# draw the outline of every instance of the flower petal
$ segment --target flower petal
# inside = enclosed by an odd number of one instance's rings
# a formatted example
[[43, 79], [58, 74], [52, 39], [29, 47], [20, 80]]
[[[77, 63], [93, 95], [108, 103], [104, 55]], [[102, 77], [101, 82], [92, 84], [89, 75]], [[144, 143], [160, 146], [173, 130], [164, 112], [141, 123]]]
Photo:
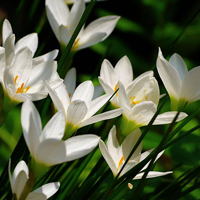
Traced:
[[41, 141], [43, 141], [47, 139], [53, 138], [56, 139], [60, 139], [60, 141], [63, 137], [65, 129], [65, 117], [63, 112], [62, 111], [58, 111], [48, 122], [44, 128], [42, 132], [40, 137]]
[[[163, 124], [167, 124], [172, 123], [172, 122], [175, 117], [177, 113], [178, 112], [172, 111], [170, 112], [166, 112], [162, 114], [158, 115], [153, 124], [156, 125]], [[188, 115], [186, 113], [180, 112], [180, 113], [176, 121], [177, 122], [187, 117]]]
[[159, 48], [159, 52], [157, 60], [157, 69], [160, 76], [164, 84], [166, 89], [171, 97], [176, 98], [174, 99], [179, 99], [179, 96], [181, 88], [181, 84], [182, 84], [180, 76], [175, 68], [167, 61], [166, 60], [163, 56], [161, 51]]
[[112, 171], [115, 176], [116, 176], [118, 172], [117, 171], [117, 167], [107, 148], [103, 141], [101, 139], [99, 142], [99, 147], [104, 158]]
[[118, 78], [113, 67], [109, 61], [105, 59], [104, 60], [101, 66], [100, 74], [100, 78], [107, 84], [111, 87], [113, 91], [112, 92], [114, 91], [115, 86], [118, 82], [119, 79]]
[[170, 57], [169, 62], [177, 71], [181, 79], [183, 79], [186, 74], [188, 71], [187, 67], [184, 61], [181, 56], [175, 53], [176, 54], [174, 54]]
[[[134, 147], [141, 135], [141, 133], [140, 129], [136, 129], [136, 130], [132, 132], [126, 137], [122, 143], [122, 151], [124, 156], [124, 160], [126, 160]], [[141, 154], [142, 148], [142, 141], [140, 144], [132, 155], [130, 159], [131, 160], [135, 159], [135, 158]], [[139, 161], [138, 159], [137, 161]]]
[[101, 85], [106, 93], [111, 94], [115, 93], [114, 92], [114, 90], [115, 89], [111, 88], [111, 86], [106, 82], [99, 76], [98, 78]]
[[84, 101], [76, 100], [75, 101], [71, 101], [73, 102], [69, 105], [67, 112], [67, 123], [74, 125], [74, 126], [80, 123], [84, 118], [87, 113], [88, 109], [87, 106]]
[[100, 138], [98, 136], [91, 134], [87, 134], [83, 135], [72, 137], [65, 141], [66, 148], [67, 152], [67, 160], [65, 161], [71, 161], [82, 157], [88, 154], [98, 145], [99, 141]]
[[[145, 178], [153, 178], [166, 175], [173, 173], [173, 171], [163, 172], [149, 171], [147, 177]], [[133, 179], [134, 180], [141, 179], [144, 174], [144, 172], [142, 173], [140, 173], [136, 175]]]
[[86, 27], [84, 31], [84, 37], [90, 37], [95, 34], [98, 33], [105, 33], [105, 35], [102, 39], [101, 41], [106, 39], [111, 33], [115, 27], [116, 24], [120, 17], [118, 16], [105, 16], [107, 17], [102, 17], [96, 20], [95, 20]]
[[[50, 183], [46, 184], [41, 187], [37, 189], [30, 193], [33, 195], [30, 196], [28, 196], [28, 200], [31, 198], [31, 199], [30, 200], [33, 200], [31, 197], [32, 196], [34, 197], [35, 196], [43, 194], [45, 195], [45, 199], [47, 199], [54, 195], [58, 190], [60, 186], [60, 183], [58, 182], [53, 182], [55, 183]], [[37, 200], [35, 197], [34, 199]]]
[[5, 41], [4, 45], [6, 57], [6, 65], [11, 65], [12, 62], [15, 55], [15, 45], [14, 47], [15, 39], [15, 35], [13, 34], [11, 34]]
[[86, 104], [90, 102], [92, 99], [94, 92], [94, 87], [92, 82], [90, 81], [86, 81], [82, 83], [76, 88], [76, 90], [74, 92], [73, 96], [71, 101], [74, 102], [72, 101], [79, 100], [84, 101]]
[[189, 103], [191, 103], [200, 99], [200, 66], [194, 68], [187, 73], [183, 79], [181, 93], [180, 99], [183, 99]]
[[8, 37], [13, 34], [12, 28], [10, 23], [6, 18], [3, 23], [2, 36], [3, 45], [5, 48], [5, 42]]
[[76, 0], [72, 7], [70, 11], [69, 17], [67, 23], [70, 33], [71, 33], [72, 35], [75, 30], [81, 18], [83, 13], [85, 10], [85, 4], [83, 0], [78, 0], [77, 2]]
[[17, 52], [21, 49], [27, 47], [31, 50], [32, 54], [32, 56], [34, 55], [37, 49], [38, 45], [38, 37], [37, 33], [33, 33], [28, 35], [27, 35], [19, 40], [16, 44], [15, 47], [15, 52]]
[[90, 102], [88, 106], [88, 113], [86, 117], [87, 118], [88, 118], [92, 116], [110, 99], [111, 95], [110, 94], [107, 94], [103, 95], [99, 97], [98, 97]]
[[109, 133], [108, 138], [108, 140], [106, 144], [108, 151], [110, 155], [115, 163], [115, 167], [118, 166], [119, 162], [123, 155], [122, 150], [119, 144], [116, 134], [116, 128], [117, 127], [113, 126]]
[[121, 58], [117, 63], [114, 70], [116, 74], [117, 74], [119, 79], [123, 84], [126, 89], [128, 85], [132, 82], [133, 78], [133, 71], [131, 63], [127, 56], [125, 56]]
[[101, 121], [111, 119], [117, 117], [122, 114], [122, 109], [120, 108], [121, 109], [116, 109], [106, 112], [96, 115], [85, 120], [78, 124], [78, 127], [82, 127], [88, 125]]
[[64, 80], [64, 84], [65, 84], [68, 94], [70, 94], [70, 96], [72, 96], [75, 90], [76, 84], [76, 70], [75, 68], [71, 68], [66, 75]]

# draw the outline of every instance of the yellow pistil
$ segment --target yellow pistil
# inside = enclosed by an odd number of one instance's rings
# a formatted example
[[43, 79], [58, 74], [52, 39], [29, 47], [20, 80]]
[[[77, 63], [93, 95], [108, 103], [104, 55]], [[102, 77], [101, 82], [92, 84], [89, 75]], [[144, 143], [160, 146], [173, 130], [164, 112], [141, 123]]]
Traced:
[[[116, 92], [118, 88], [117, 87], [117, 83], [114, 88], [114, 92]], [[116, 97], [118, 97], [118, 93], [116, 93]]]
[[118, 164], [118, 166], [117, 171], [118, 171], [120, 167], [124, 160], [124, 156], [122, 156]]
[[18, 74], [14, 79], [14, 80], [15, 86], [18, 78]]

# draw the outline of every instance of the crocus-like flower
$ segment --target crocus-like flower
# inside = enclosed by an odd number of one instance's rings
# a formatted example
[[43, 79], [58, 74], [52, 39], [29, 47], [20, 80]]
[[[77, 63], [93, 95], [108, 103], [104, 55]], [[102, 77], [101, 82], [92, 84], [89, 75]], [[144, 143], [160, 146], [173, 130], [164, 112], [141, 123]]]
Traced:
[[5, 19], [3, 26], [3, 47], [0, 48], [0, 81], [3, 87], [4, 93], [3, 111], [9, 112], [11, 108], [19, 103], [24, 101], [28, 99], [33, 101], [42, 99], [47, 96], [47, 91], [45, 85], [44, 87], [43, 79], [47, 81], [54, 89], [63, 82], [59, 77], [56, 71], [57, 69], [57, 63], [53, 59], [58, 55], [58, 49], [39, 57], [32, 58], [37, 48], [37, 43], [38, 39], [36, 33], [31, 34], [26, 36], [20, 40], [15, 44], [15, 36], [12, 32], [11, 24]]
[[177, 54], [173, 54], [169, 60], [168, 62], [163, 56], [160, 47], [159, 50], [157, 61], [157, 69], [160, 76], [170, 97], [171, 101], [171, 109], [174, 110], [180, 110], [185, 106], [186, 102], [189, 104], [200, 99], [200, 67], [196, 67], [189, 71], [188, 70], [186, 65], [181, 56]]
[[[85, 4], [84, 0], [76, 0], [72, 7], [70, 11], [66, 3], [62, 0], [46, 0], [46, 7], [47, 17], [52, 28], [57, 38], [61, 45], [61, 47], [65, 47], [68, 43], [76, 28], [80, 20], [85, 9]], [[77, 50], [85, 48], [93, 45], [97, 43], [106, 39], [110, 35], [114, 28], [120, 16], [106, 16], [108, 17], [103, 17], [96, 20], [89, 24], [86, 28], [82, 28], [75, 41], [73, 45], [72, 50]]]
[[[141, 135], [141, 131], [138, 129], [129, 134], [124, 140], [120, 146], [116, 135], [116, 129], [114, 125], [113, 127], [110, 131], [108, 136], [108, 140], [106, 146], [102, 140], [99, 141], [99, 146], [102, 154], [107, 163], [112, 171], [114, 176], [118, 174], [125, 162], [138, 140]], [[140, 143], [136, 150], [133, 154], [128, 162], [125, 166], [120, 174], [120, 176], [124, 175], [124, 174], [135, 166], [140, 162], [146, 158], [151, 152], [152, 150], [147, 151], [141, 154], [142, 148], [142, 143]], [[147, 176], [147, 178], [151, 178], [155, 177], [162, 176], [172, 173], [171, 171], [167, 172], [162, 172], [150, 171]], [[138, 174], [132, 179], [140, 179], [143, 175], [143, 171], [147, 168], [149, 163], [147, 163], [141, 170], [139, 174]], [[162, 152], [158, 154], [156, 160], [162, 155], [164, 151], [162, 151]]]
[[[133, 80], [133, 72], [131, 64], [127, 56], [124, 56], [119, 60], [114, 69], [113, 67], [109, 61], [105, 59], [102, 64], [100, 72], [99, 81], [102, 86], [104, 90], [107, 94], [112, 94], [117, 91], [118, 87], [117, 86], [119, 79], [123, 84], [126, 89], [132, 82]], [[116, 95], [112, 98], [111, 102], [114, 107], [120, 107], [119, 102], [118, 93], [116, 93]]]
[[[29, 178], [29, 171], [27, 166], [25, 162], [23, 160], [19, 162], [15, 168], [13, 173], [13, 177], [11, 174], [11, 169], [10, 171], [11, 165], [11, 161], [9, 161], [9, 177], [11, 188], [13, 194], [17, 200], [21, 198], [20, 197], [25, 186]], [[58, 182], [53, 182], [55, 183], [50, 183], [46, 184], [30, 193], [29, 194], [26, 199], [27, 200], [38, 199], [42, 199], [44, 200], [49, 198], [56, 193], [60, 186], [60, 183]]]
[[[111, 96], [110, 94], [106, 94], [96, 98], [92, 100], [94, 92], [94, 87], [92, 81], [86, 81], [82, 83], [77, 87], [74, 92], [74, 86], [70, 88], [71, 87], [66, 88], [65, 84], [68, 79], [66, 79], [59, 87], [54, 90], [47, 84], [46, 85], [47, 88], [57, 110], [61, 110], [65, 113], [66, 121], [66, 130], [65, 139], [72, 135], [76, 130], [82, 127], [104, 120], [110, 119], [118, 116], [122, 114], [122, 109], [117, 109], [106, 112], [93, 116], [109, 99]], [[71, 85], [68, 82], [67, 85]], [[73, 93], [67, 93], [71, 91]]]
[[42, 127], [41, 120], [39, 114], [34, 105], [31, 101], [25, 101], [22, 106], [21, 116], [21, 120], [23, 132], [24, 137], [32, 158], [31, 161], [31, 167], [36, 177], [45, 171], [48, 167], [65, 162], [74, 160], [84, 156], [91, 152], [98, 144], [99, 140], [98, 136], [90, 134], [72, 137], [65, 141], [62, 140], [64, 135], [65, 127], [65, 117], [62, 111], [57, 112], [50, 120], [46, 125], [42, 131]]
[[[138, 80], [135, 84], [131, 86], [127, 92], [122, 84], [119, 80], [118, 86], [119, 84], [119, 98], [120, 104], [123, 109], [121, 125], [122, 135], [126, 136], [127, 135], [134, 130], [140, 127], [147, 125], [150, 121], [156, 112], [157, 110], [157, 105], [159, 101], [160, 96], [159, 95], [159, 89], [158, 84], [155, 78], [154, 77], [150, 77], [147, 75], [148, 76], [144, 76]], [[172, 122], [177, 113], [178, 112], [165, 112], [165, 113], [158, 115], [153, 124], [156, 125], [163, 124], [167, 124]], [[183, 119], [187, 116], [187, 114], [181, 112], [178, 117], [177, 121], [179, 121]]]

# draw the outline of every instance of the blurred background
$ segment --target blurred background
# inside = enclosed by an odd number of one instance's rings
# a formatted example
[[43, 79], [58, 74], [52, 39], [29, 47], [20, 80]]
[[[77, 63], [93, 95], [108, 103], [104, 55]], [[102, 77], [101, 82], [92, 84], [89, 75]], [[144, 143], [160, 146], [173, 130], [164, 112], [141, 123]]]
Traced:
[[[97, 2], [86, 23], [87, 24], [96, 19], [108, 15], [117, 15], [121, 16], [114, 31], [105, 41], [86, 49], [81, 50], [75, 54], [72, 67], [76, 67], [78, 75], [77, 84], [85, 80], [93, 79], [94, 84], [98, 84], [98, 77], [102, 61], [106, 58], [115, 66], [118, 60], [126, 54], [133, 65], [134, 78], [149, 70], [153, 70], [160, 86], [161, 95], [166, 92], [156, 70], [156, 62], [159, 46], [162, 50], [164, 57], [168, 59], [173, 53], [177, 53], [181, 55], [185, 61], [189, 69], [200, 65], [200, 1], [196, 0], [192, 1], [184, 0], [167, 0], [163, 1], [157, 0], [127, 0], [125, 1], [113, 0]], [[45, 0], [0, 0], [0, 18], [1, 26], [4, 19], [6, 18], [10, 21], [17, 40], [30, 33], [35, 32], [39, 33], [39, 46], [36, 55], [41, 55], [54, 49], [59, 49], [59, 44], [55, 37], [47, 20], [45, 10]], [[165, 187], [173, 178], [178, 176], [191, 167], [200, 164], [200, 131], [198, 130], [177, 143], [165, 151], [165, 155], [161, 157], [155, 169], [163, 171], [174, 170], [173, 176], [164, 177], [159, 180], [164, 183], [161, 187]], [[0, 129], [0, 174], [4, 168], [8, 159], [17, 143], [21, 135], [20, 112], [21, 104], [12, 110], [6, 123]], [[147, 135], [143, 143], [145, 150], [153, 148], [159, 143], [167, 126], [154, 126]], [[159, 189], [160, 181], [153, 179], [148, 182], [145, 192], [150, 193], [156, 191], [155, 188]], [[200, 123], [200, 114], [181, 131], [186, 131]], [[198, 101], [185, 109], [186, 114], [190, 114], [200, 107]], [[200, 195], [200, 190], [196, 190], [183, 199], [198, 199]], [[170, 107], [170, 102], [168, 101], [162, 111], [169, 111]], [[50, 109], [48, 115], [46, 121], [53, 115]], [[39, 109], [41, 102], [35, 102]], [[56, 60], [59, 61], [60, 53]]]

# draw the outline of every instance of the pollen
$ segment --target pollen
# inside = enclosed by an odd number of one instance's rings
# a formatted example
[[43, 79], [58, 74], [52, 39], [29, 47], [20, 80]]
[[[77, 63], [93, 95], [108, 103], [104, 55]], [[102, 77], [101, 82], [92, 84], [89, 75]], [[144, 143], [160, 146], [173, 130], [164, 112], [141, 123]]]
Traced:
[[124, 156], [122, 156], [118, 164], [118, 166], [117, 171], [118, 171], [120, 167], [124, 160]]
[[14, 80], [15, 86], [18, 78], [18, 76], [19, 75], [15, 76]]
[[[116, 92], [118, 88], [117, 87], [117, 83], [114, 88], [114, 92]], [[116, 93], [116, 97], [118, 97], [118, 93]]]

